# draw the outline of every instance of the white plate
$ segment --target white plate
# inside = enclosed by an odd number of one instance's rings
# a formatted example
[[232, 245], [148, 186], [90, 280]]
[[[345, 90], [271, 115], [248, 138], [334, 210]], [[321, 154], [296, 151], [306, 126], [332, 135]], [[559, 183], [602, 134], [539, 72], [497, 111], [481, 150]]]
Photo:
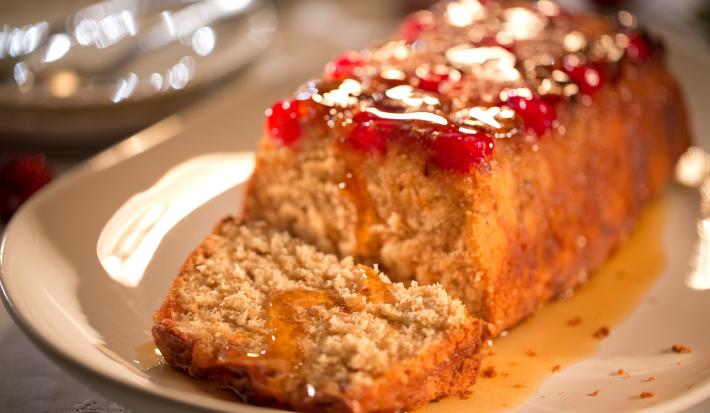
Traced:
[[[238, 403], [228, 395], [165, 368], [147, 368], [152, 312], [157, 308], [181, 262], [221, 216], [237, 211], [245, 179], [252, 167], [249, 152], [237, 152], [252, 147], [260, 126], [258, 115], [270, 99], [257, 85], [242, 83], [239, 96], [221, 97], [222, 106], [212, 104], [167, 120], [114, 147], [62, 177], [28, 203], [9, 224], [0, 253], [2, 291], [10, 313], [33, 341], [63, 367], [103, 394], [138, 411], [193, 411], [255, 412], [267, 410]], [[697, 240], [698, 196], [692, 191], [675, 186], [667, 191], [662, 243], [666, 264], [654, 285], [639, 306], [589, 358], [566, 368], [545, 382], [519, 410], [527, 412], [558, 411], [681, 411], [710, 396], [710, 331], [706, 318], [710, 311], [710, 291], [698, 291], [685, 286], [692, 249]], [[686, 90], [694, 118], [697, 143], [708, 150], [710, 142], [703, 132], [709, 130], [710, 83], [705, 79], [710, 71], [710, 60], [705, 51], [675, 42], [671, 34], [671, 62]], [[635, 379], [606, 389], [610, 371], [618, 366], [657, 377], [652, 387], [657, 396], [649, 400], [628, 397], [650, 387]], [[695, 351], [672, 358], [658, 352], [676, 341], [690, 346]], [[602, 386], [604, 397], [586, 397], [593, 388]], [[130, 252], [130, 259], [120, 260], [121, 254]], [[237, 111], [244, 111], [241, 117], [230, 116]], [[142, 233], [137, 239], [124, 235]], [[254, 121], [243, 124], [244, 116]]]

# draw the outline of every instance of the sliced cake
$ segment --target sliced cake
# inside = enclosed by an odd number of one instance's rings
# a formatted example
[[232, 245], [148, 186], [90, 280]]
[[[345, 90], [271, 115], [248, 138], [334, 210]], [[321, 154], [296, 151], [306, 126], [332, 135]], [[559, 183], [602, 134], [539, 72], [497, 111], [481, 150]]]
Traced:
[[478, 376], [482, 323], [470, 317], [461, 301], [450, 299], [440, 286], [393, 283], [375, 268], [357, 264], [350, 258], [340, 260], [261, 222], [240, 223], [226, 218], [184, 264], [160, 310], [155, 313], [154, 339], [167, 363], [196, 377], [218, 380], [224, 387], [232, 389], [246, 401], [302, 411], [353, 412], [388, 412], [405, 411], [446, 395], [466, 393]]

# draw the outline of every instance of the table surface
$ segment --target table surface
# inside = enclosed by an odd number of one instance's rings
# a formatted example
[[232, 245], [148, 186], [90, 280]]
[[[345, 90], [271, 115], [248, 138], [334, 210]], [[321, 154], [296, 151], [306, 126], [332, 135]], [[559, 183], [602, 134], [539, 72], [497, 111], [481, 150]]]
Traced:
[[[294, 67], [288, 60], [298, 61], [298, 71], [304, 75], [295, 77], [302, 79], [320, 71], [323, 62], [341, 50], [359, 47], [373, 39], [387, 34], [391, 29], [390, 11], [378, 16], [369, 16], [365, 24], [359, 19], [357, 25], [351, 24], [358, 14], [353, 12], [353, 7], [362, 9], [364, 5], [355, 6], [341, 2], [328, 2], [321, 0], [303, 0], [286, 16], [281, 33], [275, 45], [260, 62], [242, 76], [223, 85], [210, 99], [209, 108], [228, 108], [231, 103], [230, 95], [239, 94], [239, 87], [247, 82], [265, 82], [266, 100], [290, 94], [296, 85], [289, 82], [276, 82], [276, 86], [264, 81], [267, 76], [278, 76], [280, 72]], [[66, 412], [89, 413], [120, 413], [128, 410], [100, 396], [56, 366], [29, 341], [14, 324], [3, 307], [0, 311], [0, 412]], [[695, 29], [684, 23], [691, 9], [703, 0], [682, 0], [671, 2], [659, 0], [647, 0], [639, 12], [647, 21], [676, 27], [678, 31], [692, 35]], [[97, 149], [76, 149], [51, 153], [50, 158], [59, 174], [89, 156]], [[710, 411], [710, 400], [690, 409], [686, 413], [697, 413]], [[357, 30], [350, 30], [347, 36], [333, 36], [343, 25], [358, 26]], [[307, 47], [316, 41], [319, 48]], [[315, 18], [320, 24], [312, 24]]]

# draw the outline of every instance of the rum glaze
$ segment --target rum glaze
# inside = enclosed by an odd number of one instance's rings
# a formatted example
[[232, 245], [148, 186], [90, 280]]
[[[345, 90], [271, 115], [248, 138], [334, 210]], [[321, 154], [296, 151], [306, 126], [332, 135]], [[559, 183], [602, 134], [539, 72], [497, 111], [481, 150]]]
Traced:
[[506, 336], [497, 338], [482, 350], [481, 376], [467, 399], [448, 398], [418, 409], [416, 413], [481, 412], [500, 412], [512, 410], [530, 399], [547, 378], [571, 365], [595, 354], [602, 339], [599, 335], [599, 330], [607, 327], [613, 336], [614, 328], [630, 315], [665, 267], [662, 237], [668, 202], [662, 197], [649, 202], [642, 213], [635, 229], [628, 238], [593, 275], [587, 283], [575, 290], [571, 297], [550, 302], [526, 320], [510, 330]]

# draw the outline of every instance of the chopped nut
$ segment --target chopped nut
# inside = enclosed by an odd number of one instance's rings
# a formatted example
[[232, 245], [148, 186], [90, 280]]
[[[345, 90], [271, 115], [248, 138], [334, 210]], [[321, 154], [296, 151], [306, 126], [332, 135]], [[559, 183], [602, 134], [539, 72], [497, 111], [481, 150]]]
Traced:
[[497, 373], [496, 374], [495, 366], [487, 366], [482, 372], [482, 376], [485, 378], [492, 378], [496, 377]]
[[610, 333], [609, 328], [605, 326], [598, 329], [598, 330], [594, 332], [593, 337], [600, 340], [606, 338]]
[[673, 346], [671, 348], [672, 351], [676, 353], [689, 353], [693, 351], [688, 347], [682, 344], [673, 344]]
[[655, 397], [655, 392], [645, 391], [640, 393], [640, 398], [643, 399], [647, 398], [651, 398]]

